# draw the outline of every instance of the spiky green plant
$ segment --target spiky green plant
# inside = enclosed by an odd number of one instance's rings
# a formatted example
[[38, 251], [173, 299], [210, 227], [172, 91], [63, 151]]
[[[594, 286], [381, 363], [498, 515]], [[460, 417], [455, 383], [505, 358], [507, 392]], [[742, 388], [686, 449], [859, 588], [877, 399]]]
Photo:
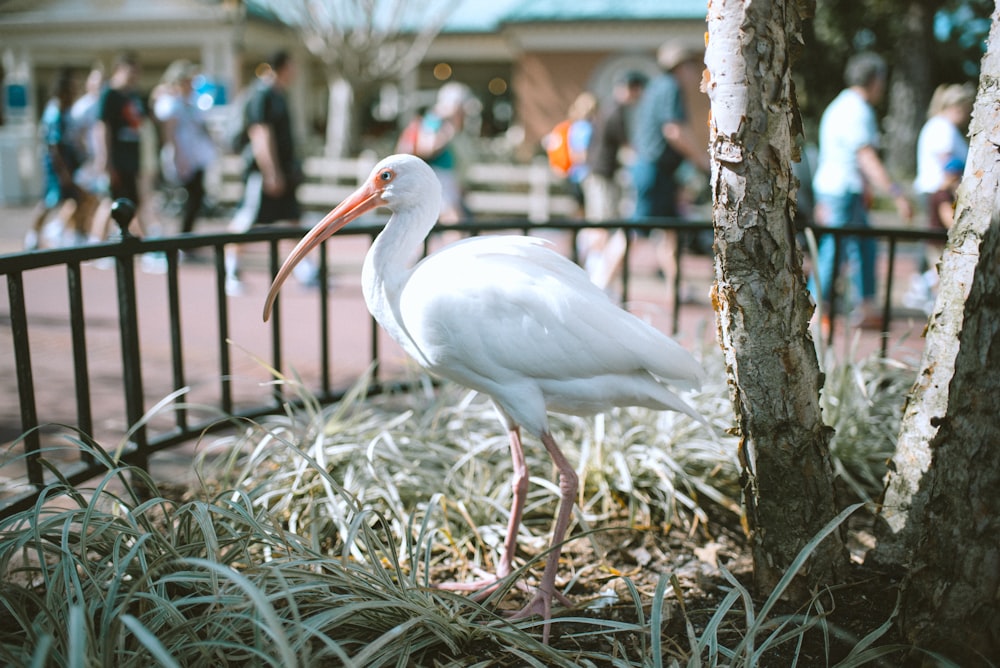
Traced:
[[[489, 571], [498, 558], [506, 530], [512, 473], [507, 436], [488, 399], [449, 383], [433, 389], [427, 379], [419, 376], [410, 384], [424, 391], [373, 397], [363, 402], [363, 381], [343, 402], [324, 408], [304, 400], [305, 409], [263, 419], [237, 435], [203, 451], [204, 461], [216, 463], [203, 471], [204, 478], [222, 480], [253, 495], [293, 531], [309, 538], [314, 549], [330, 554], [341, 549], [335, 538], [343, 535], [352, 508], [379, 507], [396, 520], [392, 530], [401, 538], [408, 535], [404, 524], [427, 524], [442, 540], [436, 558]], [[576, 465], [582, 484], [578, 520], [585, 525], [623, 517], [631, 526], [690, 526], [708, 521], [705, 503], [739, 514], [738, 465], [734, 438], [724, 434], [729, 412], [719, 385], [704, 390], [698, 405], [716, 428], [712, 431], [677, 413], [623, 408], [596, 419], [553, 416], [553, 434]], [[531, 481], [522, 540], [535, 553], [545, 550], [545, 536], [559, 498], [553, 467], [544, 450], [531, 444], [525, 449]], [[299, 392], [303, 391], [293, 380], [279, 379]], [[229, 453], [221, 459], [213, 456], [219, 448]]]
[[[339, 557], [317, 554], [301, 537], [289, 532], [250, 495], [230, 489], [208, 500], [177, 503], [155, 495], [156, 482], [137, 470], [109, 464], [108, 474], [92, 490], [77, 490], [63, 483], [52, 484], [37, 507], [0, 523], [0, 569], [3, 589], [0, 631], [0, 659], [11, 665], [87, 666], [203, 665], [362, 666], [645, 666], [686, 665], [753, 666], [781, 646], [796, 645], [810, 631], [841, 636], [817, 598], [801, 615], [771, 615], [782, 591], [817, 543], [848, 515], [846, 510], [806, 547], [776, 591], [759, 607], [742, 584], [723, 570], [730, 587], [719, 607], [698, 632], [689, 618], [687, 647], [664, 634], [667, 621], [675, 614], [666, 594], [676, 579], [664, 572], [650, 602], [626, 579], [633, 598], [634, 623], [586, 615], [559, 620], [570, 629], [555, 648], [541, 645], [534, 635], [538, 621], [509, 622], [466, 598], [423, 586], [397, 565], [401, 556], [385, 515], [370, 509], [352, 513]], [[856, 666], [899, 649], [874, 646], [887, 624], [859, 642], [842, 666]], [[426, 534], [418, 530], [419, 541], [402, 547], [410, 560], [419, 560]], [[133, 477], [155, 496], [142, 500], [133, 488]], [[370, 558], [351, 558], [348, 543]]]
[[821, 400], [825, 422], [834, 429], [830, 447], [835, 474], [840, 477], [858, 499], [871, 501], [881, 494], [888, 461], [892, 458], [899, 432], [905, 398], [916, 379], [916, 370], [911, 365], [889, 358], [873, 355], [855, 362], [852, 358], [837, 364], [829, 364]]
[[[533, 493], [522, 541], [529, 559], [511, 581], [482, 604], [429, 586], [440, 571], [460, 578], [469, 566], [491, 569], [502, 539], [509, 499], [507, 445], [491, 409], [482, 399], [452, 386], [430, 388], [362, 401], [364, 386], [337, 406], [321, 407], [306, 396], [303, 408], [254, 424], [204, 449], [199, 468], [206, 488], [193, 501], [166, 500], [146, 473], [124, 466], [83, 439], [74, 444], [106, 464], [108, 473], [89, 489], [75, 489], [57, 476], [33, 509], [0, 521], [0, 662], [16, 665], [100, 665], [569, 666], [757, 665], [779, 649], [799, 646], [815, 633], [856, 647], [839, 665], [856, 666], [899, 649], [878, 646], [890, 622], [859, 641], [829, 621], [830, 607], [823, 593], [794, 616], [774, 613], [781, 588], [762, 604], [720, 565], [722, 600], [701, 618], [686, 606], [676, 572], [666, 563], [652, 593], [628, 577], [603, 575], [603, 582], [618, 582], [618, 604], [577, 609], [557, 621], [554, 647], [539, 644], [539, 620], [510, 621], [494, 611], [515, 580], [530, 580], [528, 570], [543, 556], [554, 496], [551, 465], [532, 447]], [[639, 526], [676, 523], [691, 529], [713, 514], [707, 508], [737, 509], [732, 443], [702, 434], [671, 415], [628, 410], [598, 420], [558, 419], [554, 424], [559, 438], [573, 453], [586, 484], [575, 538], [597, 536], [612, 519]], [[720, 433], [727, 424], [729, 410], [722, 387], [712, 387], [694, 400]], [[668, 632], [678, 613], [688, 627], [688, 638]], [[791, 579], [823, 534], [806, 547], [786, 578]]]
[[[400, 569], [395, 538], [387, 529], [393, 523], [374, 510], [351, 512], [342, 540], [371, 558], [357, 561], [346, 550], [339, 558], [315, 552], [302, 537], [290, 532], [251, 495], [229, 489], [210, 499], [178, 503], [155, 495], [156, 483], [140, 470], [118, 466], [98, 449], [91, 453], [108, 464], [108, 472], [92, 490], [77, 490], [63, 480], [48, 487], [36, 507], [0, 522], [0, 570], [3, 574], [0, 634], [0, 661], [8, 665], [115, 666], [176, 665], [396, 665], [458, 662], [473, 651], [507, 657], [509, 645], [539, 665], [568, 665], [565, 660], [512, 625], [466, 598], [417, 585]], [[153, 498], [141, 498], [134, 483], [154, 492]], [[414, 544], [408, 558], [418, 558]]]

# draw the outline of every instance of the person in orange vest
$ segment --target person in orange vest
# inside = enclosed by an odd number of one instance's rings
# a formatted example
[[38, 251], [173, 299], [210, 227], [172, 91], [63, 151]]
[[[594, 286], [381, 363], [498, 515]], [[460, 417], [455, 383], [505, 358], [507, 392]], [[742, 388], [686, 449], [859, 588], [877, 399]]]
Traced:
[[571, 193], [578, 205], [577, 217], [583, 218], [584, 208], [584, 194], [582, 184], [588, 173], [587, 152], [593, 129], [593, 118], [598, 105], [593, 93], [583, 92], [574, 101], [568, 111], [568, 117], [556, 125], [542, 140], [551, 167], [559, 175], [567, 180]]

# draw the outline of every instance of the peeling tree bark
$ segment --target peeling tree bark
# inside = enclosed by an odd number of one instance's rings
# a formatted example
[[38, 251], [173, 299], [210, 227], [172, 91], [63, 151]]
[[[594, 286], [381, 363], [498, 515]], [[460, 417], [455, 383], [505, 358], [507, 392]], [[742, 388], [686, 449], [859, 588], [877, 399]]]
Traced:
[[966, 304], [980, 264], [980, 246], [989, 227], [1000, 176], [997, 164], [1000, 140], [1000, 114], [998, 110], [1000, 67], [998, 16], [994, 13], [989, 52], [983, 59], [981, 80], [970, 128], [972, 139], [969, 158], [959, 192], [954, 226], [939, 268], [941, 278], [937, 301], [929, 322], [920, 372], [905, 406], [896, 452], [890, 466], [877, 530], [878, 546], [873, 557], [881, 563], [903, 565], [914, 547], [927, 491], [922, 485], [922, 478], [930, 467], [933, 455], [930, 443], [937, 438], [940, 421], [948, 413], [951, 397], [956, 392], [952, 385], [966, 317], [979, 317], [979, 312], [969, 313]]
[[[822, 377], [808, 324], [813, 307], [806, 287], [801, 255], [793, 237], [796, 182], [791, 169], [801, 128], [791, 76], [792, 49], [802, 47], [801, 24], [813, 3], [802, 0], [712, 0], [709, 5], [705, 87], [712, 103], [711, 143], [716, 259], [715, 309], [740, 431], [745, 501], [751, 535], [757, 591], [769, 592], [805, 544], [836, 514], [828, 446], [831, 431], [822, 423], [819, 399]], [[798, 583], [800, 596], [813, 586], [840, 582], [848, 564], [841, 537], [835, 533], [817, 548]]]
[[1000, 463], [1000, 150], [1000, 10], [993, 14], [988, 50], [982, 62], [980, 83], [973, 114], [969, 158], [958, 196], [955, 224], [941, 262], [939, 296], [930, 322], [920, 374], [905, 411], [892, 471], [889, 475], [876, 558], [909, 561], [899, 621], [901, 631], [915, 644], [940, 651], [963, 666], [987, 665], [985, 659], [1000, 656]]

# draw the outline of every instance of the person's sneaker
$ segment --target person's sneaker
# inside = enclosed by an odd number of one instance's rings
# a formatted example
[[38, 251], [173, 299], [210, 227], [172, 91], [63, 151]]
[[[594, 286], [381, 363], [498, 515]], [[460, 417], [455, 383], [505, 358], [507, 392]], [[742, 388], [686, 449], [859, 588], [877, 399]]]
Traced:
[[227, 295], [232, 297], [241, 296], [244, 292], [244, 287], [241, 280], [238, 276], [230, 275], [226, 277], [225, 284], [225, 291]]
[[102, 257], [87, 261], [82, 264], [101, 270], [109, 270], [115, 268], [115, 259], [112, 257]]
[[24, 251], [31, 251], [38, 250], [39, 246], [39, 239], [38, 234], [34, 229], [29, 229], [25, 236], [24, 243]]
[[309, 257], [305, 258], [293, 268], [293, 274], [297, 280], [303, 287], [312, 288], [319, 287], [320, 283], [319, 278], [319, 268]]
[[60, 247], [63, 233], [64, 225], [63, 221], [56, 219], [52, 219], [43, 226], [41, 235], [47, 248], [56, 248]]
[[933, 302], [933, 295], [930, 287], [922, 274], [917, 274], [911, 278], [909, 287], [902, 299], [902, 303], [905, 307], [918, 310], [925, 310], [926, 306], [928, 302]]
[[155, 252], [142, 254], [141, 265], [144, 272], [152, 274], [162, 274], [167, 272], [167, 261], [164, 253]]

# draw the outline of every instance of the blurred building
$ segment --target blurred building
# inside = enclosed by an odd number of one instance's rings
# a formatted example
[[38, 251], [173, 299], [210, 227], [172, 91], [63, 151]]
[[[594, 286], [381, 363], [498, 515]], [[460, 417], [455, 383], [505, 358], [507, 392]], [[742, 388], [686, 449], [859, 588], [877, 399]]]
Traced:
[[[605, 95], [617, 73], [628, 68], [655, 73], [654, 50], [666, 39], [702, 40], [708, 0], [608, 0], [600, 3], [574, 0], [462, 0], [431, 46], [421, 66], [404, 80], [381, 85], [361, 101], [360, 129], [368, 139], [395, 133], [402, 116], [432, 99], [435, 88], [452, 79], [469, 85], [481, 105], [478, 130], [483, 137], [499, 136], [512, 128], [528, 151], [565, 113], [570, 103], [583, 89]], [[292, 96], [302, 137], [322, 133], [328, 104], [326, 77], [321, 63], [310, 55], [295, 32], [277, 21], [269, 3], [285, 0], [7, 0], [0, 5], [0, 71], [4, 84], [0, 108], [0, 145], [10, 148], [38, 117], [45, 102], [47, 86], [58, 68], [70, 64], [84, 71], [97, 61], [108, 67], [117, 51], [135, 50], [143, 65], [142, 90], [151, 91], [170, 62], [182, 57], [201, 64], [204, 72], [203, 91], [218, 108], [232, 100], [267, 54], [280, 47], [291, 49], [302, 66]], [[694, 82], [691, 94], [693, 116], [707, 118], [708, 103]]]

